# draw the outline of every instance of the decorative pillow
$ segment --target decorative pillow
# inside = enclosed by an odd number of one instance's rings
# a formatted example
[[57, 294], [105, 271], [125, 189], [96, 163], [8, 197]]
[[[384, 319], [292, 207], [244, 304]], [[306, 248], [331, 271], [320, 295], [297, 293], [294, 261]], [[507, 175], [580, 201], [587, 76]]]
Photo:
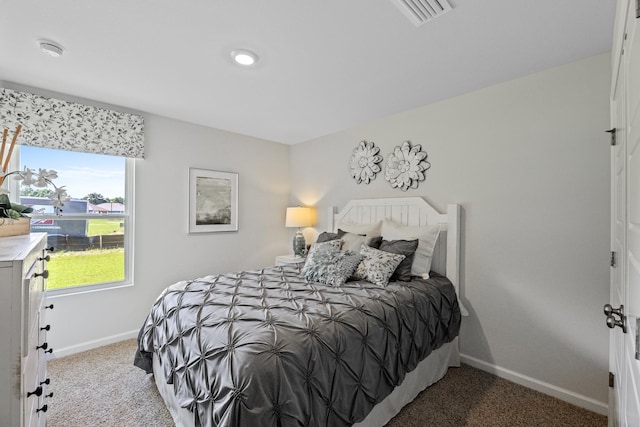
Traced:
[[324, 242], [317, 243], [317, 242], [311, 245], [309, 251], [307, 255], [307, 261], [309, 261], [310, 256], [317, 252], [323, 253], [324, 252], [330, 251], [335, 248], [339, 250], [343, 242], [339, 239], [335, 240], [332, 240]]
[[440, 225], [422, 226], [404, 226], [391, 221], [384, 220], [381, 230], [382, 235], [385, 240], [409, 240], [418, 239], [419, 243], [412, 262], [411, 270], [411, 274], [425, 279], [429, 278], [434, 248], [440, 231]]
[[361, 260], [361, 255], [351, 252], [342, 252], [335, 243], [341, 243], [340, 239], [313, 245], [309, 253], [300, 274], [306, 280], [328, 284], [334, 286], [342, 286], [346, 281], [354, 272]]
[[382, 241], [382, 236], [373, 237], [366, 235], [360, 235], [349, 232], [346, 232], [339, 228], [337, 235], [343, 242], [342, 250], [348, 251], [359, 252], [361, 245], [364, 244], [375, 248], [379, 247], [379, 246]]
[[333, 240], [326, 242], [312, 244], [306, 258], [305, 263], [300, 272], [300, 276], [308, 280], [314, 280], [321, 275], [321, 270], [325, 268], [325, 264], [327, 264], [335, 253], [339, 252], [342, 241], [340, 240]]
[[343, 223], [339, 223], [338, 228], [346, 232], [361, 235], [368, 235], [371, 237], [381, 236], [380, 232], [382, 224], [382, 220], [372, 224]]
[[383, 240], [380, 245], [379, 249], [383, 251], [398, 254], [406, 256], [397, 267], [390, 279], [392, 281], [411, 281], [411, 268], [415, 252], [419, 243], [419, 239], [414, 240], [393, 240], [391, 241]]
[[332, 256], [327, 265], [324, 274], [320, 275], [317, 281], [336, 287], [341, 286], [351, 277], [362, 260], [362, 256], [358, 253], [355, 253], [351, 251], [340, 251]]
[[386, 286], [398, 265], [406, 257], [403, 255], [395, 254], [372, 248], [366, 245], [361, 245], [360, 254], [363, 258], [357, 267], [354, 273], [354, 277], [359, 280], [366, 280], [374, 284], [381, 286]]

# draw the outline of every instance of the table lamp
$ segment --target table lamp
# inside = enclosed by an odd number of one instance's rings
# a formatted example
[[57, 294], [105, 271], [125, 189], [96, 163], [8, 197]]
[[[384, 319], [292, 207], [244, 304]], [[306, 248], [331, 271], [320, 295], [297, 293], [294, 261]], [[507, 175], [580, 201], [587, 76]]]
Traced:
[[306, 242], [300, 228], [309, 227], [313, 225], [313, 208], [307, 207], [288, 207], [286, 211], [286, 227], [297, 227], [297, 231], [293, 240], [293, 251], [295, 256], [306, 256]]

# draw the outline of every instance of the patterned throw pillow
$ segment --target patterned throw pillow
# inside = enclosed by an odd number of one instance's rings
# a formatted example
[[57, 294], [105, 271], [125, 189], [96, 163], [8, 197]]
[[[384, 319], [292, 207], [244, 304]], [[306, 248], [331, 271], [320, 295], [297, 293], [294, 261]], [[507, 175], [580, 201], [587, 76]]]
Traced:
[[359, 280], [366, 280], [374, 284], [381, 286], [386, 286], [398, 265], [405, 259], [404, 255], [390, 253], [370, 247], [362, 244], [360, 252], [363, 258], [354, 273], [354, 277]]
[[335, 287], [341, 286], [351, 277], [362, 260], [362, 256], [360, 254], [349, 251], [343, 252], [342, 251], [335, 254], [329, 261], [324, 273], [319, 277], [318, 281]]
[[353, 273], [360, 262], [361, 255], [351, 252], [341, 252], [339, 248], [342, 242], [339, 239], [326, 242], [313, 244], [300, 274], [306, 280], [328, 284], [334, 286], [342, 286]]

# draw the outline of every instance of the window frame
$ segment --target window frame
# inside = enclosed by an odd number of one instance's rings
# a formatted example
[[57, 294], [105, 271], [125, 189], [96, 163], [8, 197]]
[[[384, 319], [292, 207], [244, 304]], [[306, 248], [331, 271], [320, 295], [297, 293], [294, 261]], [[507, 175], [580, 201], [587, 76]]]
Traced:
[[[135, 167], [136, 159], [126, 157], [125, 162], [125, 174], [124, 205], [125, 213], [99, 215], [93, 214], [80, 214], [74, 213], [57, 216], [53, 214], [28, 214], [33, 219], [75, 220], [80, 219], [121, 219], [124, 223], [124, 273], [125, 277], [121, 281], [79, 285], [55, 289], [46, 289], [47, 297], [54, 297], [85, 293], [133, 286], [134, 270], [134, 231], [135, 223], [134, 219], [135, 193]], [[16, 146], [9, 170], [20, 170], [21, 166], [20, 146]], [[11, 194], [20, 194], [21, 184], [15, 180], [8, 183]], [[102, 154], [88, 153], [99, 156]]]

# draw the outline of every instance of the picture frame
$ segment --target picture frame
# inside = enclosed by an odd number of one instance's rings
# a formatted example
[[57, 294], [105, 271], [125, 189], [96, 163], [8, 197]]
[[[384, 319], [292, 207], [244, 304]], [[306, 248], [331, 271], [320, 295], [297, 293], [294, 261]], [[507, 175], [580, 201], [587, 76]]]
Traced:
[[189, 168], [189, 233], [229, 232], [238, 230], [238, 173], [217, 171], [195, 168]]

